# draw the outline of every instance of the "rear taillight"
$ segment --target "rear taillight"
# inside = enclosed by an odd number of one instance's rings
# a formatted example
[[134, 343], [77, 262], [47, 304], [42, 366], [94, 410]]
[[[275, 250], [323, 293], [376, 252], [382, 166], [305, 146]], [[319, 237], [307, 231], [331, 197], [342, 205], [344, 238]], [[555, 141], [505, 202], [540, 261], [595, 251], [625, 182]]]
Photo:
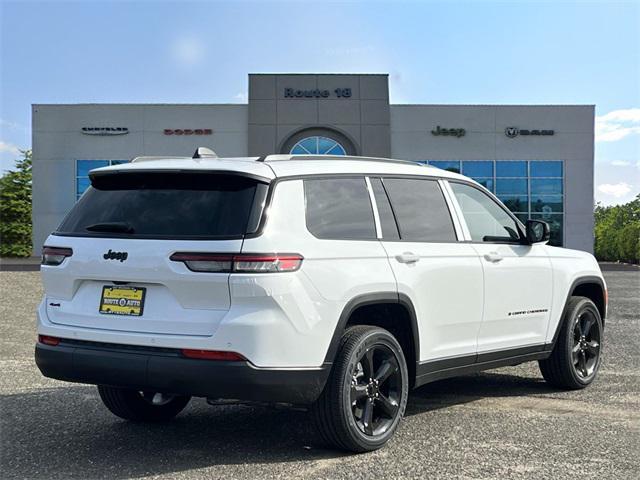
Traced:
[[233, 256], [231, 255], [200, 253], [175, 253], [170, 256], [170, 260], [184, 263], [190, 270], [198, 272], [231, 272], [233, 261]]
[[300, 268], [303, 258], [300, 254], [245, 254], [229, 255], [214, 253], [197, 253], [179, 252], [171, 255], [170, 260], [184, 263], [190, 270], [198, 272], [257, 273], [288, 272], [296, 271]]
[[51, 247], [43, 246], [41, 265], [54, 266], [60, 265], [63, 262], [65, 258], [72, 256], [73, 252], [71, 248]]
[[39, 335], [38, 337], [38, 341], [43, 344], [52, 346], [56, 346], [60, 343], [60, 339], [56, 337], [44, 335]]
[[225, 361], [246, 361], [246, 358], [236, 352], [222, 351], [199, 350], [197, 349], [182, 349], [182, 354], [186, 357], [196, 359], [212, 360]]

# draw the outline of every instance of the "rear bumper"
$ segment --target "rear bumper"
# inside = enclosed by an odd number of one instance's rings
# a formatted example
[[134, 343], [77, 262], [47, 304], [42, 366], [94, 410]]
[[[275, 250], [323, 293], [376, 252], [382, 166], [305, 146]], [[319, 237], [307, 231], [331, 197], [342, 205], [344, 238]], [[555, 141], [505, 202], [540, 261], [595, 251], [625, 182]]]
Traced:
[[192, 359], [182, 356], [179, 350], [72, 341], [63, 341], [58, 346], [51, 346], [37, 343], [35, 350], [36, 364], [44, 376], [64, 381], [129, 388], [218, 399], [228, 399], [276, 403], [309, 404], [317, 399], [324, 387], [331, 365], [327, 364], [315, 369], [285, 369], [257, 368], [249, 362], [233, 362]]

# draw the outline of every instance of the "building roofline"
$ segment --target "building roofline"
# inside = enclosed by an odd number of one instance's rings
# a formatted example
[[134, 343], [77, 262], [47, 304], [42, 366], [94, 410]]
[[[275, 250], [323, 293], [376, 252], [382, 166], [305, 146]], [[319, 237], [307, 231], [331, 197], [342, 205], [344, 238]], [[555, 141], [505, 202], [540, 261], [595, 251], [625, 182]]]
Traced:
[[77, 103], [32, 103], [31, 105], [35, 107], [40, 106], [201, 106], [205, 107], [226, 106], [248, 106], [248, 103], [129, 103], [115, 102], [111, 103], [83, 102]]
[[391, 108], [396, 106], [405, 107], [471, 107], [595, 107], [597, 104], [452, 104], [454, 103], [446, 104], [402, 104], [390, 103]]
[[[47, 106], [189, 106], [212, 107], [229, 107], [233, 106], [246, 107], [249, 103], [128, 103], [116, 102], [110, 103], [82, 102], [76, 103], [32, 103], [32, 107]], [[596, 104], [453, 104], [406, 104], [390, 103], [389, 107], [592, 107], [596, 108]]]
[[389, 77], [389, 73], [370, 73], [372, 72], [364, 73], [305, 73], [295, 72], [297, 73], [289, 72], [273, 72], [269, 73], [262, 72], [260, 73], [248, 73], [248, 75], [256, 75], [254, 76], [263, 75], [277, 75], [300, 76], [385, 76]]

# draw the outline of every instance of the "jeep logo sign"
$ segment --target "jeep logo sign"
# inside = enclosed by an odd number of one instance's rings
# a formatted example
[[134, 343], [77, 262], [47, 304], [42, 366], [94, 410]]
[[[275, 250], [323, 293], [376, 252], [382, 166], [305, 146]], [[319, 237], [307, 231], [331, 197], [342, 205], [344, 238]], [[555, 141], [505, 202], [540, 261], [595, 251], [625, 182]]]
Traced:
[[549, 130], [531, 129], [533, 130], [525, 129], [520, 129], [517, 127], [506, 127], [505, 130], [505, 135], [509, 138], [514, 138], [519, 135], [524, 136], [550, 136], [555, 134], [554, 130]]
[[466, 130], [463, 128], [442, 128], [438, 125], [435, 130], [431, 130], [431, 134], [435, 136], [453, 136], [459, 138], [466, 134]]

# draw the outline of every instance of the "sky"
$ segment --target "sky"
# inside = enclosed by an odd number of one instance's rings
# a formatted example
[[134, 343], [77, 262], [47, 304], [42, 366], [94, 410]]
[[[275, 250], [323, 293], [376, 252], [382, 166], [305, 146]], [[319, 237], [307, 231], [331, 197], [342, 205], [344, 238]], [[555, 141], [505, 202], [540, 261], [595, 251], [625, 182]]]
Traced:
[[46, 2], [0, 0], [0, 170], [10, 169], [20, 150], [31, 147], [31, 103], [245, 103], [247, 99], [247, 74], [279, 72], [314, 73], [389, 73], [391, 103], [469, 104], [596, 104], [595, 200], [607, 205], [627, 202], [640, 192], [640, 2], [590, 1], [489, 2], [371, 1], [325, 2], [228, 1]]

